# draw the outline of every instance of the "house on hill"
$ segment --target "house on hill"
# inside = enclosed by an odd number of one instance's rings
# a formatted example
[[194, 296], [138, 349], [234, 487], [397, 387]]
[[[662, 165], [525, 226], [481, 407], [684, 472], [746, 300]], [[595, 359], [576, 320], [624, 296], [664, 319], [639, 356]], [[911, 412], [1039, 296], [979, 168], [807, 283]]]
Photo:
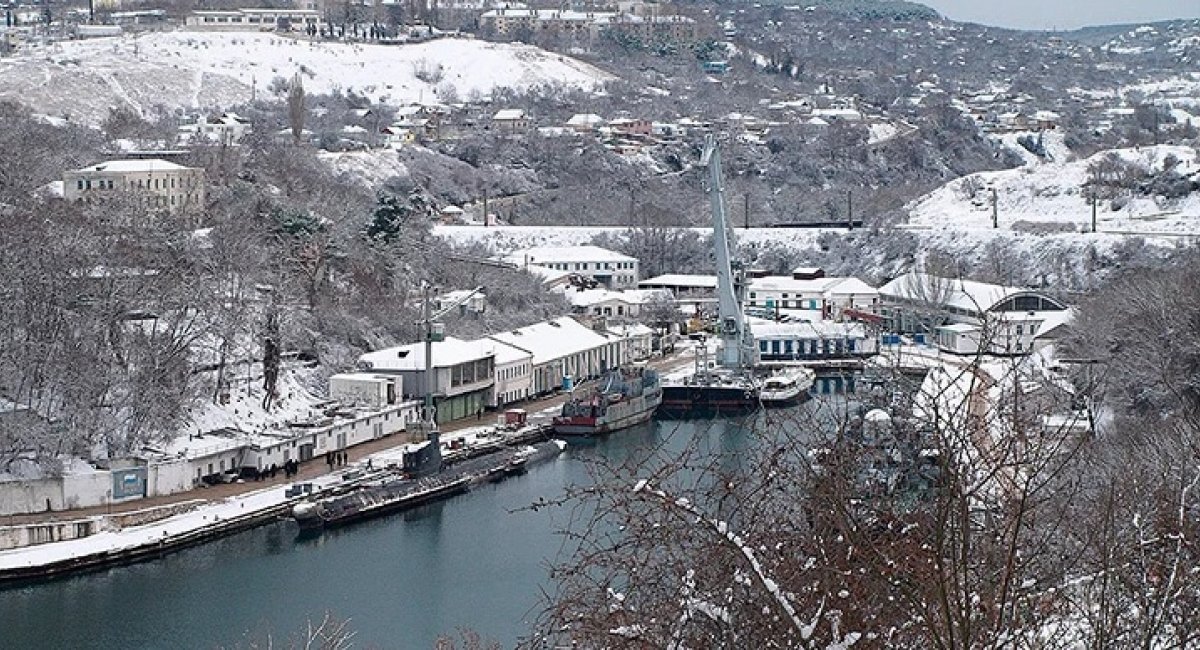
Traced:
[[575, 114], [566, 122], [565, 126], [574, 131], [580, 133], [585, 133], [592, 132], [606, 125], [606, 121], [601, 116], [594, 114]]
[[251, 132], [251, 121], [229, 111], [213, 118], [208, 118], [202, 115], [192, 124], [178, 126], [178, 138], [181, 143], [188, 144], [200, 142], [207, 142], [226, 145], [236, 144]]
[[492, 128], [502, 133], [513, 134], [524, 133], [530, 129], [532, 122], [524, 110], [520, 109], [503, 109], [496, 112], [492, 118]]
[[124, 195], [140, 198], [148, 207], [167, 210], [173, 213], [202, 209], [205, 202], [205, 171], [200, 168], [187, 167], [159, 159], [129, 159], [103, 162], [80, 169], [65, 172], [63, 176], [64, 198], [69, 201], [101, 201], [114, 199]]

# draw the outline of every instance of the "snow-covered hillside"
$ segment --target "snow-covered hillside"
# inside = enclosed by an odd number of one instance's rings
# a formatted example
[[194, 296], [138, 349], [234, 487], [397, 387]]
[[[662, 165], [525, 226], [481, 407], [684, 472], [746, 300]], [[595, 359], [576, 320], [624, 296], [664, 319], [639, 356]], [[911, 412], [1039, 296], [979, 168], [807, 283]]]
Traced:
[[410, 171], [399, 159], [397, 152], [391, 149], [377, 149], [369, 151], [343, 152], [338, 153], [324, 152], [317, 155], [329, 165], [335, 173], [347, 179], [361, 183], [369, 187], [378, 187], [392, 177], [407, 177]]
[[[753, 262], [761, 254], [773, 249], [787, 251], [797, 256], [797, 263], [820, 265], [830, 263], [837, 265], [832, 271], [882, 281], [910, 268], [918, 268], [931, 250], [949, 254], [969, 268], [984, 268], [997, 250], [1004, 250], [1027, 263], [1025, 283], [1056, 282], [1104, 273], [1103, 267], [1130, 242], [1130, 237], [1120, 234], [1036, 233], [978, 228], [946, 228], [911, 231], [916, 246], [911, 260], [900, 259], [886, 244], [888, 234], [857, 230], [849, 234], [843, 229], [810, 229], [738, 228], [734, 232], [740, 257]], [[500, 255], [524, 248], [543, 246], [576, 246], [591, 243], [597, 235], [616, 235], [628, 229], [620, 227], [442, 226], [433, 228], [436, 235], [460, 245], [479, 244]], [[823, 234], [859, 242], [856, 257], [841, 260], [831, 259], [822, 249]], [[1179, 241], [1173, 238], [1146, 237], [1143, 243], [1162, 251], [1170, 251]], [[707, 236], [711, 230], [693, 227], [700, 236]]]
[[[1172, 156], [1179, 161], [1176, 170], [1185, 175], [1197, 172], [1197, 153], [1192, 147], [1159, 146], [1101, 152], [1088, 159], [1066, 162], [1063, 152], [1052, 148], [1054, 161], [1044, 162], [1026, 154], [1026, 165], [1017, 169], [973, 174], [953, 181], [909, 205], [910, 226], [921, 229], [992, 229], [991, 188], [995, 188], [1001, 229], [1046, 227], [1056, 229], [1074, 228], [1077, 232], [1090, 226], [1091, 208], [1084, 196], [1084, 187], [1089, 178], [1088, 165], [1111, 154], [1152, 171], [1161, 171], [1165, 160]], [[1147, 196], [1133, 196], [1126, 202], [1101, 201], [1098, 212], [1098, 228], [1101, 232], [1200, 235], [1200, 195], [1194, 192], [1185, 198], [1173, 200]]]
[[541, 84], [560, 84], [589, 88], [612, 77], [596, 67], [528, 45], [493, 43], [469, 39], [439, 39], [417, 44], [393, 46], [311, 42], [267, 33], [208, 33], [176, 31], [142, 35], [61, 42], [41, 47], [33, 45], [20, 50], [17, 56], [0, 59], [0, 97], [25, 103], [40, 113], [97, 124], [113, 106], [127, 105], [144, 112], [160, 104], [169, 109], [214, 109], [249, 100], [253, 91], [266, 96], [274, 78], [287, 79], [300, 70], [309, 93], [350, 90], [391, 104], [438, 101], [438, 89], [450, 83], [462, 99], [475, 91], [486, 94], [498, 87], [526, 88]]

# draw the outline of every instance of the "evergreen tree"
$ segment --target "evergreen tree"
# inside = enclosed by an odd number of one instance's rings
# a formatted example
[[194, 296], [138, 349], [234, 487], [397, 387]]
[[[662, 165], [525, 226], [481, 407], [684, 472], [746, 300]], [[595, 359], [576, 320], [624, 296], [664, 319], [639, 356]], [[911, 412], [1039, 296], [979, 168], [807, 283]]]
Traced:
[[379, 195], [377, 208], [366, 230], [366, 234], [369, 240], [391, 243], [398, 238], [411, 215], [411, 209], [394, 196]]

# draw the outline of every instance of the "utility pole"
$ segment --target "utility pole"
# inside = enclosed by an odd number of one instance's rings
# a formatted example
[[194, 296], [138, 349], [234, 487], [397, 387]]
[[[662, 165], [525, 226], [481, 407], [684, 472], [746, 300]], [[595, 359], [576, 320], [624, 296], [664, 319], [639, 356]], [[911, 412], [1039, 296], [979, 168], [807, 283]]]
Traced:
[[423, 309], [425, 356], [425, 369], [422, 390], [424, 394], [423, 399], [422, 422], [432, 428], [436, 426], [433, 409], [433, 392], [434, 388], [432, 356], [433, 330], [433, 325], [431, 313], [431, 286], [426, 281], [423, 288]]
[[483, 223], [486, 228], [490, 225], [488, 206], [488, 192], [486, 188], [483, 191], [482, 201], [483, 213]]
[[750, 226], [750, 196], [748, 192], [744, 194], [744, 229], [749, 230]]
[[998, 230], [998, 200], [997, 191], [994, 187], [990, 188], [991, 196], [992, 212], [993, 228]]
[[1097, 209], [1098, 199], [1093, 191], [1091, 198], [1091, 229], [1092, 233], [1097, 233]]
[[849, 231], [852, 231], [854, 227], [853, 218], [852, 190], [847, 190], [847, 226]]

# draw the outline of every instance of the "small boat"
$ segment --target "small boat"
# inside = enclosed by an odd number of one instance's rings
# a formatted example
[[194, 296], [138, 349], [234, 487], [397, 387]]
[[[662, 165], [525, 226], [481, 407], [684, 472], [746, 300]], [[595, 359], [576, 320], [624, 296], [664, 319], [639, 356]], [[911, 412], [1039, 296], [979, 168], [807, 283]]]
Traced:
[[559, 435], [566, 437], [590, 437], [603, 435], [649, 421], [662, 401], [663, 393], [658, 374], [655, 370], [640, 367], [625, 371], [615, 371], [607, 377], [602, 387], [587, 395], [573, 398], [564, 404], [560, 415], [553, 419], [554, 430]]
[[815, 380], [815, 374], [811, 369], [803, 367], [788, 367], [764, 379], [759, 392], [759, 398], [764, 407], [780, 407], [794, 405], [805, 401], [810, 395], [810, 390]]

